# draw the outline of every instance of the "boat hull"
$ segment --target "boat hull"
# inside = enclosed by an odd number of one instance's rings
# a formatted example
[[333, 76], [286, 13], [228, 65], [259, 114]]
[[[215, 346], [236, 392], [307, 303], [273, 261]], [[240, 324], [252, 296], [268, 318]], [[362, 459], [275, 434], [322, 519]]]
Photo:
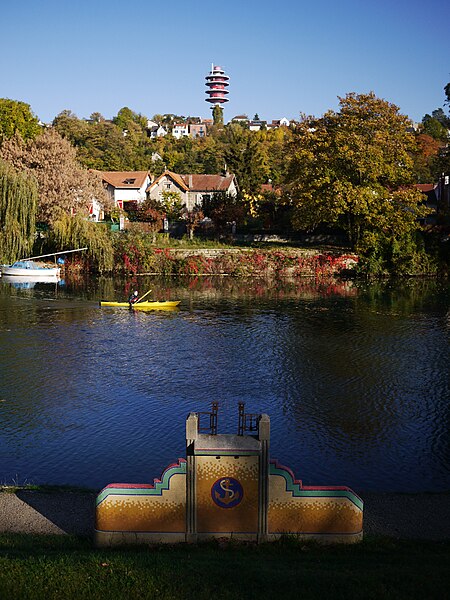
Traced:
[[[151, 301], [147, 302], [138, 302], [131, 306], [135, 310], [172, 310], [178, 307], [181, 301]], [[117, 302], [101, 301], [100, 304], [101, 307], [126, 308], [129, 308], [130, 306], [128, 302]]]
[[37, 274], [32, 276], [12, 275], [7, 275], [3, 274], [1, 280], [8, 283], [18, 284], [51, 283], [57, 283], [60, 281], [60, 277], [57, 275], [43, 275]]
[[2, 275], [8, 276], [12, 276], [25, 277], [30, 279], [51, 278], [56, 278], [60, 276], [60, 268], [53, 268], [31, 269], [8, 266], [1, 269]]

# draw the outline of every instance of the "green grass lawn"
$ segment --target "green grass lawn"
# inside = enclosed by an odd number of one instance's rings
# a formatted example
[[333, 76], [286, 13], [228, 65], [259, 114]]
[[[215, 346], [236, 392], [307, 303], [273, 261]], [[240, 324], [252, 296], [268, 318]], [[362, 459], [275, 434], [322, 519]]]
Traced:
[[233, 599], [286, 598], [375, 599], [398, 598], [444, 599], [450, 597], [450, 542], [415, 542], [384, 539], [369, 539], [358, 545], [348, 546], [319, 546], [301, 543], [294, 540], [265, 545], [209, 544], [147, 547], [143, 546], [120, 549], [94, 549], [90, 540], [66, 536], [37, 536], [2, 534], [0, 538], [0, 599], [79, 599], [88, 598], [123, 599]]

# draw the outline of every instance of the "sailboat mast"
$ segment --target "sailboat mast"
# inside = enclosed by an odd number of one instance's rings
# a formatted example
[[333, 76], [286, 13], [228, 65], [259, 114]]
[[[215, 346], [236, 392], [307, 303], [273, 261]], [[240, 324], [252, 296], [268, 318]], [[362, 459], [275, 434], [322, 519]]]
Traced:
[[69, 250], [53, 253], [25, 258], [19, 260], [25, 261], [30, 260], [47, 257], [60, 255], [62, 254], [66, 254], [75, 252], [87, 250], [88, 248], [89, 247], [85, 247], [79, 249]]

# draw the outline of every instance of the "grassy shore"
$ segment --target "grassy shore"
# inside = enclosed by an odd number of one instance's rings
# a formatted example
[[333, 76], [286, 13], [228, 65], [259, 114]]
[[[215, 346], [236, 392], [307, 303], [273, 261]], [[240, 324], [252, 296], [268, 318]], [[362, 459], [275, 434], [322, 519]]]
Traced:
[[302, 543], [294, 540], [260, 546], [212, 543], [195, 546], [180, 545], [118, 549], [93, 549], [90, 539], [67, 536], [38, 536], [11, 534], [0, 534], [0, 598], [28, 599], [62, 599], [105, 598], [109, 600], [126, 598], [179, 599], [214, 599], [314, 598], [350, 599], [448, 598], [450, 575], [450, 542], [401, 541], [384, 538], [372, 538], [353, 546], [320, 546]]

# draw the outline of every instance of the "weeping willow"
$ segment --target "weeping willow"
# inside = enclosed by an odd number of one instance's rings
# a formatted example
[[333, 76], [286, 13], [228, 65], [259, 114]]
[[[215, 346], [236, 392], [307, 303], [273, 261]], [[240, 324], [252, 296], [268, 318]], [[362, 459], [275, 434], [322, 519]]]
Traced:
[[17, 172], [6, 162], [0, 160], [0, 262], [9, 264], [22, 257], [29, 256], [33, 246], [35, 235], [35, 223], [38, 201], [38, 190], [36, 181], [33, 177], [23, 172]]
[[63, 215], [60, 219], [54, 222], [49, 237], [49, 243], [56, 251], [60, 251], [74, 249], [82, 247], [88, 247], [87, 254], [90, 268], [102, 272], [107, 272], [113, 270], [114, 260], [113, 248], [109, 233], [104, 227], [95, 223], [89, 221], [81, 215], [71, 216], [67, 215]]

